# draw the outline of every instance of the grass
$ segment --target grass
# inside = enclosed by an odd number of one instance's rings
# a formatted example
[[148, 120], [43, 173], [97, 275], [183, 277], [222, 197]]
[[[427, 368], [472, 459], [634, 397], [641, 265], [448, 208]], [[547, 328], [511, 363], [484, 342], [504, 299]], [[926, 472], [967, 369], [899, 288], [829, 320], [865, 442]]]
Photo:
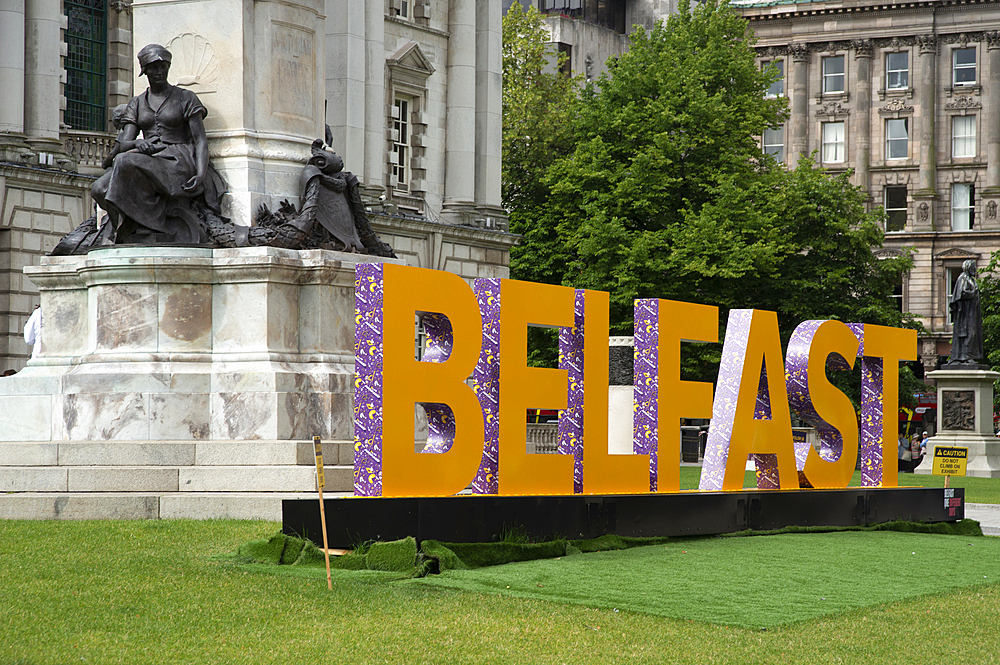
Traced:
[[[979, 503], [1000, 504], [1000, 479], [969, 477], [952, 477], [950, 481], [950, 487], [962, 487], [966, 489], [966, 501], [970, 503]], [[902, 487], [944, 487], [945, 476], [900, 473], [898, 484]], [[680, 489], [697, 489], [700, 477], [701, 467], [683, 466], [680, 469]], [[744, 487], [755, 487], [755, 472], [747, 471], [745, 478]], [[853, 487], [859, 486], [861, 481], [860, 471], [856, 471], [853, 476], [848, 486]]]
[[[227, 556], [248, 540], [267, 538], [279, 528], [275, 523], [222, 521], [96, 522], [0, 522], [0, 664], [127, 663], [277, 663], [328, 660], [356, 663], [758, 663], [925, 663], [934, 660], [967, 663], [999, 663], [995, 642], [1000, 631], [1000, 584], [993, 575], [979, 584], [904, 600], [888, 594], [878, 604], [765, 630], [726, 626], [625, 610], [516, 597], [495, 592], [467, 592], [400, 580], [397, 574], [368, 571], [334, 571], [334, 591], [328, 592], [323, 567], [299, 567], [299, 578], [272, 574], [268, 568], [239, 565]], [[996, 572], [998, 556], [984, 556], [995, 539], [950, 537], [902, 534], [915, 556], [903, 550], [900, 561], [878, 564], [885, 574], [858, 575], [873, 565], [859, 544], [801, 548], [797, 536], [715, 539], [685, 542], [686, 556], [663, 551], [663, 561], [677, 564], [671, 573], [661, 565], [655, 575], [636, 575], [635, 566], [654, 565], [659, 549], [632, 559], [639, 550], [571, 556], [549, 565], [585, 562], [600, 576], [628, 575], [638, 593], [700, 594], [700, 598], [756, 598], [759, 605], [775, 604], [790, 593], [813, 593], [816, 578], [847, 588], [849, 594], [872, 595], [868, 587], [913, 585], [948, 572], [942, 542], [954, 542], [955, 556], [974, 551], [981, 564]], [[740, 577], [754, 560], [771, 581]], [[795, 573], [780, 574], [789, 556], [800, 561]], [[884, 534], [826, 534], [866, 539]], [[690, 585], [692, 574], [703, 580], [700, 589]], [[495, 568], [514, 572], [527, 563]], [[886, 541], [882, 555], [895, 553]], [[599, 605], [596, 588], [589, 595]], [[839, 575], [835, 566], [849, 564]]]

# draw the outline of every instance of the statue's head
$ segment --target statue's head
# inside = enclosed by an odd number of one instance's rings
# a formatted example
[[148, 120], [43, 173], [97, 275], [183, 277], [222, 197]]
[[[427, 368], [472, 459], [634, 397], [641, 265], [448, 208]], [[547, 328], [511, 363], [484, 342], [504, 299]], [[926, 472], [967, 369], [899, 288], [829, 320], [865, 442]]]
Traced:
[[145, 75], [147, 66], [151, 65], [156, 62], [165, 62], [168, 68], [172, 60], [172, 55], [164, 46], [157, 44], [148, 44], [138, 52], [137, 56], [140, 66], [140, 76]]
[[976, 263], [973, 259], [968, 259], [963, 262], [963, 272], [969, 275], [974, 277], [976, 274]]
[[318, 167], [325, 175], [332, 175], [341, 171], [344, 165], [342, 158], [335, 153], [324, 149], [322, 140], [316, 139], [313, 143], [311, 149], [311, 157], [308, 163]]

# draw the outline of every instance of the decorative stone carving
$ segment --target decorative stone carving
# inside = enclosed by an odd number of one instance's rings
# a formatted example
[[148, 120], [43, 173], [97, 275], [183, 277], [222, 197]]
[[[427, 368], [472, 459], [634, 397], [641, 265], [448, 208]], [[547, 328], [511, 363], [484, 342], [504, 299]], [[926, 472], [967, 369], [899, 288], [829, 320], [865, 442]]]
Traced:
[[913, 106], [906, 105], [902, 99], [892, 99], [884, 106], [878, 109], [879, 114], [883, 115], [903, 113], [911, 113], [915, 110]]
[[997, 215], [997, 209], [998, 205], [995, 200], [990, 200], [986, 205], [986, 216], [988, 220], [995, 220]]
[[185, 33], [176, 37], [167, 44], [167, 48], [174, 54], [174, 61], [171, 67], [174, 71], [175, 85], [184, 87], [199, 86], [198, 92], [214, 92], [220, 72], [218, 60], [215, 56], [213, 46], [203, 36], [192, 33]]
[[794, 62], [809, 62], [811, 57], [809, 45], [802, 43], [793, 43], [788, 46], [788, 51]]
[[919, 222], [927, 222], [929, 215], [929, 205], [925, 202], [921, 202], [918, 206], [918, 210], [917, 214]]
[[760, 47], [756, 49], [757, 55], [760, 57], [772, 58], [787, 55], [790, 51], [790, 47], [786, 46], [770, 46], [766, 47]]
[[132, 9], [132, 4], [131, 0], [111, 0], [109, 3], [109, 7], [115, 11], [119, 13], [123, 12], [127, 13], [131, 13]]
[[945, 430], [962, 430], [975, 431], [975, 391], [969, 390], [948, 390], [942, 392], [942, 425]]
[[914, 38], [921, 54], [926, 54], [937, 53], [938, 45], [938, 40], [936, 36], [932, 35], [919, 35]]
[[816, 110], [816, 116], [829, 116], [836, 117], [847, 116], [849, 113], [849, 109], [843, 108], [840, 102], [835, 101], [831, 101], [822, 104], [820, 108]]
[[851, 41], [851, 47], [854, 52], [855, 58], [867, 57], [871, 57], [873, 53], [873, 41], [868, 39], [860, 39]]
[[985, 32], [984, 35], [989, 50], [1000, 48], [1000, 32], [996, 31]]
[[955, 99], [954, 101], [948, 102], [944, 105], [946, 110], [953, 110], [976, 109], [982, 108], [982, 103], [976, 100], [971, 96], [963, 96]]

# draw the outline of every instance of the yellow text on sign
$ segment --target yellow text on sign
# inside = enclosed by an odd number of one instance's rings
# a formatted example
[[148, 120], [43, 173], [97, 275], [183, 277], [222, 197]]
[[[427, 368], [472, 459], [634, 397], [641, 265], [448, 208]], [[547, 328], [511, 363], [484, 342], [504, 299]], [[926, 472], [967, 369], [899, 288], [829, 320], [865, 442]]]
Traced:
[[939, 446], [934, 449], [933, 466], [932, 471], [933, 475], [958, 476], [965, 476], [966, 472], [968, 456], [968, 448], [962, 447], [945, 447]]

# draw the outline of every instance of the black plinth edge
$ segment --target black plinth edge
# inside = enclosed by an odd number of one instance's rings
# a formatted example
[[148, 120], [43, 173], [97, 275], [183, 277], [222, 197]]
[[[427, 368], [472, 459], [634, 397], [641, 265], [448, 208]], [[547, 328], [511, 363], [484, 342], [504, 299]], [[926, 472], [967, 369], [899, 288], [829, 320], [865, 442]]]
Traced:
[[[590, 496], [580, 495], [509, 497], [467, 495], [441, 498], [369, 498], [349, 497], [324, 499], [329, 542], [331, 548], [351, 548], [367, 540], [391, 541], [413, 535], [418, 541], [430, 539], [452, 542], [493, 542], [505, 531], [518, 528], [537, 541], [553, 537], [592, 538], [607, 534], [636, 537], [689, 536], [722, 534], [745, 530], [771, 530], [791, 526], [860, 526], [899, 520], [925, 522], [957, 521], [964, 518], [964, 488], [853, 488], [838, 490], [763, 491]], [[283, 532], [322, 542], [318, 499], [293, 499], [282, 501]]]

